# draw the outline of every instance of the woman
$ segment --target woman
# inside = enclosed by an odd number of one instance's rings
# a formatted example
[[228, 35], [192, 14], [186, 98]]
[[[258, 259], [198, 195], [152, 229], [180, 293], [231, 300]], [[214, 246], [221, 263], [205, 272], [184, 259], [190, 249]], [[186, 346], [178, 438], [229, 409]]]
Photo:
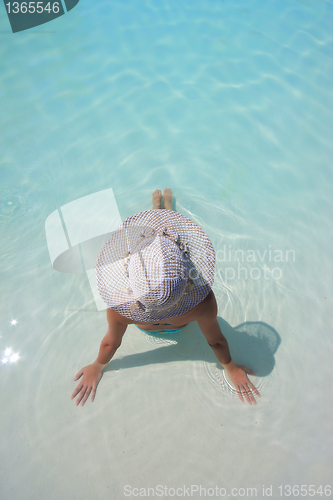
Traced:
[[101, 343], [97, 360], [80, 370], [73, 380], [82, 378], [72, 395], [71, 400], [77, 396], [76, 405], [84, 405], [90, 394], [92, 402], [104, 368], [109, 362], [121, 344], [122, 338], [129, 324], [134, 324], [144, 331], [151, 333], [167, 333], [184, 329], [191, 321], [197, 321], [200, 328], [235, 388], [242, 402], [245, 398], [249, 404], [256, 403], [254, 395], [261, 395], [247, 377], [246, 372], [255, 375], [253, 371], [232, 361], [227, 341], [220, 329], [217, 319], [217, 303], [211, 287], [214, 279], [215, 254], [210, 240], [200, 227], [188, 218], [172, 210], [173, 197], [171, 189], [164, 189], [164, 210], [161, 209], [162, 193], [157, 189], [153, 194], [153, 209], [132, 216], [126, 219], [103, 247], [96, 265], [96, 275], [98, 288], [101, 296], [108, 305], [107, 314], [108, 330]]

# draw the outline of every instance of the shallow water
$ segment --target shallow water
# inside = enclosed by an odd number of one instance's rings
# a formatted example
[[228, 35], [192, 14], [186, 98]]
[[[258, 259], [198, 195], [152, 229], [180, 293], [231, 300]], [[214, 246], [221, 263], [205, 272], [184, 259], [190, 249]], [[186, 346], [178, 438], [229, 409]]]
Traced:
[[[82, 1], [70, 13], [48, 24], [12, 35], [3, 6], [0, 24], [1, 168], [0, 218], [2, 255], [1, 282], [1, 421], [3, 427], [1, 497], [9, 500], [43, 498], [102, 499], [127, 497], [124, 487], [153, 488], [161, 484], [170, 490], [181, 487], [223, 488], [234, 498], [247, 498], [239, 488], [257, 488], [257, 498], [263, 498], [262, 488], [272, 486], [275, 499], [280, 497], [279, 485], [328, 485], [332, 480], [332, 397], [330, 387], [332, 343], [332, 168], [332, 1], [215, 2], [96, 2], [92, 5]], [[122, 219], [151, 206], [151, 191], [172, 186], [177, 210], [197, 222], [211, 237], [217, 256], [214, 290], [219, 306], [219, 320], [235, 360], [258, 372], [252, 379], [263, 394], [255, 407], [240, 403], [195, 323], [171, 337], [155, 338], [129, 326], [122, 345], [103, 376], [94, 403], [77, 408], [69, 398], [76, 385], [71, 381], [80, 368], [94, 360], [106, 328], [105, 312], [97, 310], [86, 274], [57, 273], [51, 265], [45, 234], [45, 220], [54, 210], [87, 195], [112, 187]], [[200, 491], [193, 489], [191, 498], [200, 498]]]

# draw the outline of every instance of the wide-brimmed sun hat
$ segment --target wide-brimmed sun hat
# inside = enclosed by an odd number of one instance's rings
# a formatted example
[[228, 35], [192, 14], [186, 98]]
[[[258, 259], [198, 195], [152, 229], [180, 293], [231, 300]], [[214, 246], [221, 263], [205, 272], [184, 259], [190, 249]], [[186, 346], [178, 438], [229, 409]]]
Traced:
[[151, 322], [184, 314], [201, 302], [209, 294], [214, 278], [215, 256], [213, 247], [207, 235], [197, 224], [183, 215], [170, 210], [154, 209], [130, 216], [123, 222], [103, 247], [96, 264], [96, 277], [98, 290], [102, 298], [109, 308], [136, 322]]

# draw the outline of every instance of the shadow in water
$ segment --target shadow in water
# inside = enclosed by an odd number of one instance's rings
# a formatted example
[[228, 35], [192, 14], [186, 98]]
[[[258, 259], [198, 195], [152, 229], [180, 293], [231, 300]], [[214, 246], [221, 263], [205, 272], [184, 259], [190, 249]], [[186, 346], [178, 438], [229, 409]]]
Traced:
[[[275, 329], [263, 322], [245, 322], [236, 327], [232, 327], [223, 319], [218, 316], [218, 321], [222, 331], [228, 342], [233, 360], [238, 364], [243, 364], [250, 368], [261, 378], [271, 373], [275, 365], [274, 355], [280, 345], [281, 339]], [[171, 344], [161, 345], [154, 349], [146, 352], [128, 355], [114, 360], [106, 367], [105, 371], [110, 371], [154, 364], [178, 361], [199, 360], [214, 363], [221, 367], [212, 350], [209, 346], [197, 323], [193, 322], [188, 325], [184, 331], [172, 334], [163, 335], [145, 335], [153, 341], [161, 339], [172, 342]]]
[[222, 318], [218, 318], [219, 324], [223, 333], [227, 339], [232, 356], [235, 362], [239, 364], [243, 364], [253, 369], [258, 377], [263, 377], [271, 373], [275, 365], [275, 360], [274, 356], [281, 342], [281, 338], [275, 329], [263, 322], [245, 322], [233, 328]]

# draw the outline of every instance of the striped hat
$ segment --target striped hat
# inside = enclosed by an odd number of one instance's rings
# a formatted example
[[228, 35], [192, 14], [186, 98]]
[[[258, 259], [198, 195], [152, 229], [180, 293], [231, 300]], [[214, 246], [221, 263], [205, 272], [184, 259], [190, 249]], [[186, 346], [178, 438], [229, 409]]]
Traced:
[[189, 311], [204, 299], [210, 291], [214, 278], [215, 255], [213, 247], [208, 237], [198, 225], [188, 218], [174, 211], [163, 209], [155, 209], [134, 214], [124, 221], [102, 248], [96, 266], [96, 275], [98, 290], [103, 300], [111, 309], [136, 322], [150, 322], [181, 315]]

